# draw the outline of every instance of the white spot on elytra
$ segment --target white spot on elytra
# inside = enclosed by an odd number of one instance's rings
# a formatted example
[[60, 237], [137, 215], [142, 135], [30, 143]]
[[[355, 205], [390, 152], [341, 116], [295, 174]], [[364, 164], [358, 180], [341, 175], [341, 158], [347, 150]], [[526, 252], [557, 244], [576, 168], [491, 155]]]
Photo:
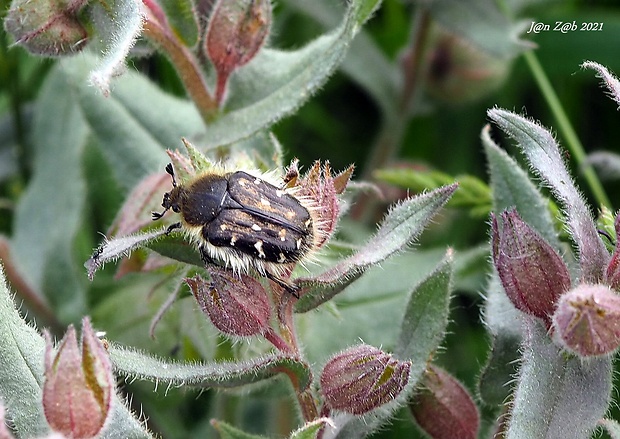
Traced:
[[269, 200], [265, 199], [266, 198], [261, 197], [260, 202], [263, 205], [269, 207], [271, 206], [271, 202], [270, 204]]
[[283, 263], [287, 260], [286, 259], [283, 253], [279, 253], [278, 260], [279, 263]]
[[279, 232], [278, 234], [280, 238], [280, 239], [283, 243], [285, 241], [287, 232], [286, 229], [282, 228]]
[[223, 231], [227, 230], [227, 228], [226, 224], [221, 224], [220, 227], [221, 230]]
[[234, 247], [236, 242], [237, 242], [238, 238], [236, 235], [231, 236], [230, 245]]
[[254, 184], [259, 185], [263, 182], [262, 181], [260, 178], [256, 178], [254, 181]]
[[277, 197], [281, 197], [283, 196], [285, 192], [281, 190], [277, 189], [279, 190], [276, 190], [276, 193]]
[[252, 230], [256, 231], [260, 231], [262, 230], [261, 227], [256, 224], [254, 224], [251, 226]]
[[259, 240], [254, 245], [254, 246], [258, 252], [258, 256], [261, 258], [265, 258], [266, 255], [265, 254], [263, 250], [263, 241]]

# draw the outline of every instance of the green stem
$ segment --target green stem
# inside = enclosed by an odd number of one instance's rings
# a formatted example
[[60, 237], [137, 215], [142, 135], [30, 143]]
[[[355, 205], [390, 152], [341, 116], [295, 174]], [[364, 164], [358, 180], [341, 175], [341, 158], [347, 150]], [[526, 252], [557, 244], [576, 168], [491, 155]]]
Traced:
[[587, 157], [583, 147], [568, 118], [553, 87], [533, 51], [528, 51], [523, 54], [526, 62], [532, 73], [556, 120], [558, 130], [562, 135], [565, 140], [567, 148], [583, 173], [585, 179], [596, 201], [600, 205], [605, 206], [611, 209], [611, 204], [592, 166], [587, 161]]

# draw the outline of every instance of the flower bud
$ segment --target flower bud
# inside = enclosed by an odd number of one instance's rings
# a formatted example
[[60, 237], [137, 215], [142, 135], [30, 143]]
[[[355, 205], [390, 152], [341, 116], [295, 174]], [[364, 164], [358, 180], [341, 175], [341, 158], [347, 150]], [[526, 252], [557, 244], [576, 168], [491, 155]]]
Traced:
[[249, 62], [257, 53], [264, 43], [269, 32], [272, 19], [272, 12], [270, 0], [219, 0], [214, 8], [210, 19], [205, 41], [205, 50], [217, 73], [216, 100], [220, 105], [223, 100], [228, 79], [231, 73], [237, 68]]
[[423, 377], [420, 390], [410, 404], [410, 408], [419, 426], [433, 439], [474, 439], [478, 436], [479, 422], [479, 415], [478, 410], [472, 398], [465, 388], [453, 377], [444, 370], [436, 366], [430, 365]]
[[104, 426], [110, 412], [114, 383], [111, 363], [105, 349], [93, 331], [88, 318], [84, 318], [82, 331], [81, 352], [77, 342], [75, 329], [71, 325], [60, 343], [56, 354], [54, 355], [50, 336], [46, 333], [45, 379], [43, 390], [43, 406], [46, 419], [53, 430], [71, 438], [91, 438], [97, 436]]
[[86, 4], [85, 0], [62, 1], [48, 0], [37, 1], [25, 0], [18, 0], [13, 2], [5, 20], [5, 30], [15, 38], [16, 42], [34, 54], [46, 56], [58, 56], [78, 52], [84, 47], [88, 37], [87, 31], [78, 18], [79, 9]]
[[431, 39], [427, 52], [426, 90], [434, 99], [451, 104], [459, 104], [473, 101], [482, 98], [497, 89], [505, 80], [509, 71], [511, 62], [509, 58], [495, 56], [464, 39], [456, 35], [437, 29], [434, 38]]
[[271, 309], [268, 296], [262, 285], [256, 279], [244, 274], [237, 275], [225, 269], [214, 267], [208, 269], [212, 280], [209, 284], [198, 276], [186, 279], [186, 282], [192, 291], [204, 313], [208, 315], [211, 321], [217, 329], [226, 334], [237, 336], [249, 336], [263, 334], [270, 328], [269, 324]]
[[338, 354], [329, 361], [323, 369], [320, 380], [321, 390], [326, 404], [329, 408], [357, 415], [361, 415], [395, 399], [401, 392], [407, 383], [409, 378], [411, 362], [398, 360], [378, 349], [368, 345], [359, 345]]
[[526, 313], [543, 319], [548, 328], [557, 301], [562, 294], [570, 288], [570, 277], [568, 269], [561, 257], [541, 236], [522, 220], [515, 210], [501, 213], [502, 230], [499, 229], [496, 217], [492, 216], [492, 240], [493, 260], [506, 294], [516, 308]]
[[605, 285], [599, 284], [594, 285], [582, 284], [564, 294], [561, 298], [553, 318], [553, 324], [554, 332], [565, 348], [581, 356], [591, 356], [604, 355], [614, 352], [620, 345], [620, 296]]
[[301, 179], [294, 174], [298, 173], [297, 162], [293, 160], [284, 181], [290, 180], [292, 184], [298, 187], [296, 194], [300, 198], [308, 200], [312, 207], [310, 210], [318, 232], [315, 238], [315, 245], [318, 249], [326, 243], [334, 232], [340, 215], [340, 208], [338, 195], [344, 192], [355, 167], [351, 166], [334, 177], [328, 161], [322, 166], [320, 161], [316, 161]]

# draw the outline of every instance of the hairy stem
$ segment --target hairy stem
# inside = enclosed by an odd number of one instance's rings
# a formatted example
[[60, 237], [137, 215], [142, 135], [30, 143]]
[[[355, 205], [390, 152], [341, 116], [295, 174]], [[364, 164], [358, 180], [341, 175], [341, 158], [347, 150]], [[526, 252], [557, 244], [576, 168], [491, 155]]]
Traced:
[[217, 114], [218, 108], [217, 104], [211, 95], [208, 89], [200, 68], [196, 59], [190, 51], [183, 45], [173, 35], [157, 18], [150, 10], [146, 17], [143, 30], [143, 34], [162, 49], [168, 56], [172, 63], [175, 67], [186, 90], [198, 109], [205, 123], [208, 123], [214, 119]]

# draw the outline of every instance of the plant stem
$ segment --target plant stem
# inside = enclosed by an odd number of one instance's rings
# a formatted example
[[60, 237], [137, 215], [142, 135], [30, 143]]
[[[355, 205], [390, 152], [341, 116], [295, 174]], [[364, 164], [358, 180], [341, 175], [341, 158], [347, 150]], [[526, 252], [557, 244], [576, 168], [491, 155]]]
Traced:
[[218, 106], [208, 90], [206, 83], [196, 59], [190, 51], [183, 45], [157, 20], [156, 16], [149, 11], [144, 22], [143, 34], [162, 49], [169, 57], [172, 63], [175, 67], [184, 86], [200, 113], [203, 119], [207, 124], [215, 118], [218, 112]]
[[395, 109], [386, 116], [380, 133], [371, 153], [361, 178], [366, 180], [371, 179], [374, 171], [386, 165], [397, 153], [400, 147], [406, 124], [409, 119], [411, 102], [419, 84], [419, 76], [423, 53], [430, 27], [430, 16], [426, 8], [420, 8], [415, 17], [409, 45], [404, 54], [402, 64], [403, 86], [400, 94], [401, 98], [395, 105]]
[[314, 420], [318, 418], [318, 410], [312, 393], [309, 389], [304, 391], [296, 393], [297, 395], [303, 417], [306, 422]]
[[561, 132], [566, 142], [567, 147], [578, 166], [582, 171], [585, 179], [596, 201], [600, 205], [605, 206], [611, 209], [611, 204], [591, 164], [587, 163], [587, 157], [583, 147], [568, 118], [553, 87], [533, 51], [526, 51], [523, 56], [549, 106], [558, 126], [558, 131]]

